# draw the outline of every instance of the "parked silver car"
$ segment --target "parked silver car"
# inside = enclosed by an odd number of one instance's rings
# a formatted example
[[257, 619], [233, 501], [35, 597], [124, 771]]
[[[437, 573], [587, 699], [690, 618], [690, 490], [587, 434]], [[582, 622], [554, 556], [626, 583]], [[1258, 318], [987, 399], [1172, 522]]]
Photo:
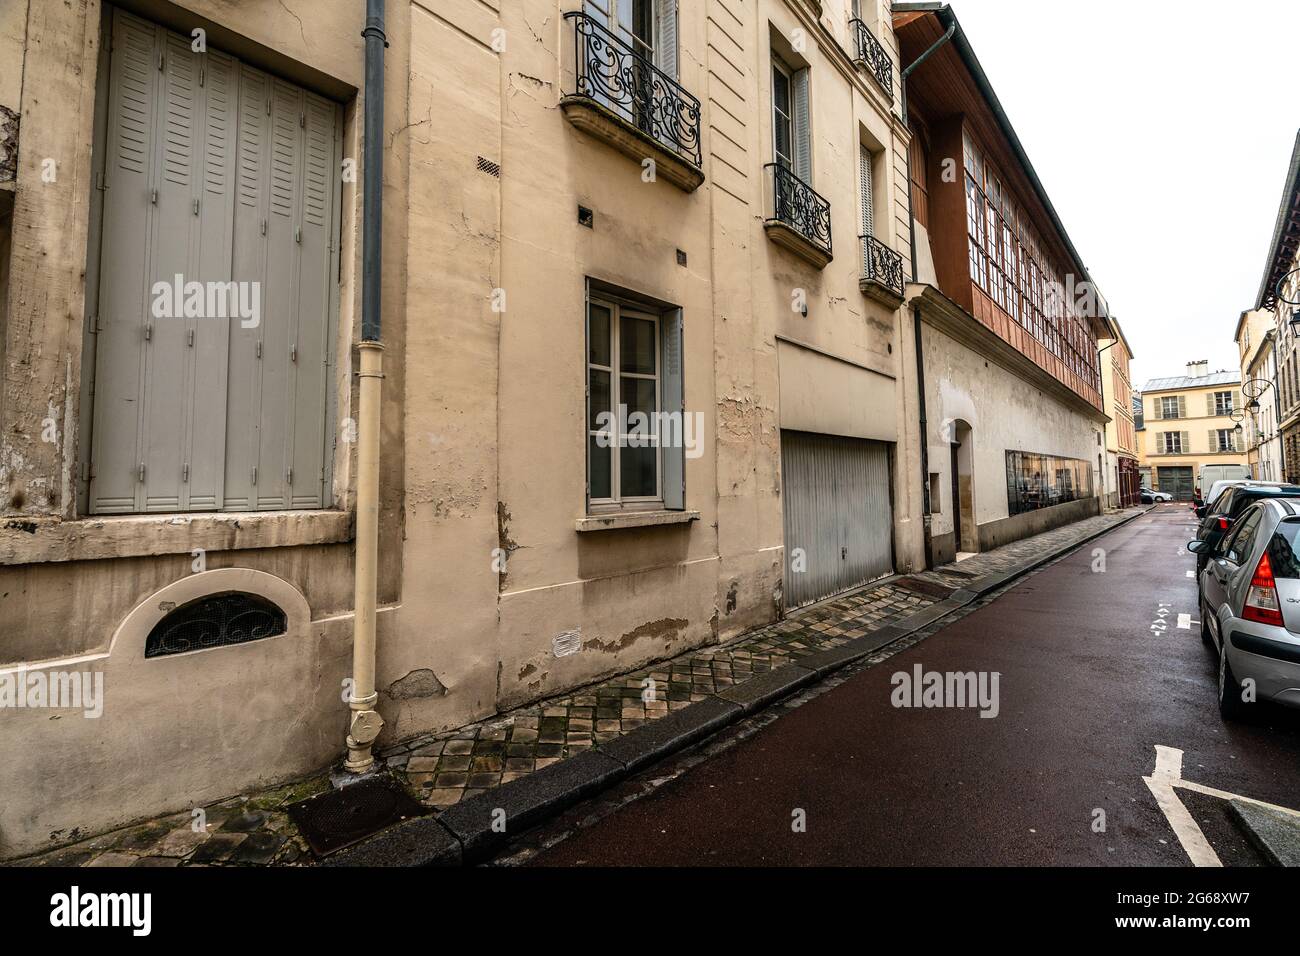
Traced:
[[[1264, 499], [1243, 512], [1212, 551], [1198, 579], [1202, 637], [1219, 649], [1218, 697], [1221, 713], [1226, 717], [1239, 716], [1252, 699], [1300, 707], [1300, 499]], [[1207, 544], [1198, 539], [1187, 546], [1194, 554]]]

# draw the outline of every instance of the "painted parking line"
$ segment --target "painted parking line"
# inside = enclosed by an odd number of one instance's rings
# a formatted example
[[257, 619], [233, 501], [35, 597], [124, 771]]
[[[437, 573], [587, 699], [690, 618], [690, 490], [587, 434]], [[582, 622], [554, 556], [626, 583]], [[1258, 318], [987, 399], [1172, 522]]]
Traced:
[[1190, 630], [1193, 623], [1199, 624], [1199, 622], [1193, 622], [1189, 613], [1179, 613], [1177, 623], [1177, 628]]
[[1142, 778], [1152, 793], [1184, 850], [1193, 864], [1198, 867], [1222, 867], [1222, 863], [1190, 813], [1178, 797], [1175, 789], [1184, 789], [1226, 800], [1237, 800], [1300, 818], [1300, 811], [1209, 787], [1182, 778], [1183, 750], [1155, 744], [1156, 762], [1153, 774]]

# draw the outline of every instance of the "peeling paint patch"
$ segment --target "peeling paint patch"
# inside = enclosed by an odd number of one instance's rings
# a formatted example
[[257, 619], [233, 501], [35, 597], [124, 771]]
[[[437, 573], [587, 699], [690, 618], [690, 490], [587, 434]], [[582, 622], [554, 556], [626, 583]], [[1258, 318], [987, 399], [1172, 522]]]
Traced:
[[389, 685], [387, 695], [391, 698], [397, 700], [420, 699], [446, 695], [448, 690], [430, 669], [416, 669]]
[[738, 598], [738, 582], [734, 580], [730, 583], [727, 593], [726, 598], [725, 612], [728, 616], [736, 610]]
[[5, 524], [5, 528], [9, 530], [15, 530], [35, 535], [37, 529], [37, 524], [33, 521], [29, 521], [11, 520]]
[[660, 639], [670, 643], [674, 640], [685, 630], [689, 623], [686, 619], [666, 618], [644, 624], [624, 634], [616, 641], [604, 642], [593, 640], [588, 643], [606, 653], [617, 653], [625, 649], [643, 638]]

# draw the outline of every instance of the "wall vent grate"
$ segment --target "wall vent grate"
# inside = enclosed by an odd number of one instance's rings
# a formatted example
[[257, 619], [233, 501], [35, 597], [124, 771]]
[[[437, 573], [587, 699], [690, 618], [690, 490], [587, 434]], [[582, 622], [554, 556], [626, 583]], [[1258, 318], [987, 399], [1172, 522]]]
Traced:
[[477, 170], [485, 173], [499, 179], [501, 175], [501, 165], [482, 156], [477, 156]]

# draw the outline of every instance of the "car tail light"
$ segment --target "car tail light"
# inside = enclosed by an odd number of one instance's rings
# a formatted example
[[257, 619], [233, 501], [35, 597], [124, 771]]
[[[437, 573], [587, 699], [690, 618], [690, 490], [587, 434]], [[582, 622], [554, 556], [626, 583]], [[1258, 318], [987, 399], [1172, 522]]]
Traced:
[[1283, 626], [1283, 619], [1280, 609], [1280, 602], [1267, 550], [1262, 556], [1256, 568], [1247, 593], [1243, 609], [1243, 618], [1250, 621], [1277, 626]]
[[1220, 516], [1218, 519], [1218, 527], [1220, 531], [1228, 531], [1230, 523], [1229, 520], [1225, 517]]

